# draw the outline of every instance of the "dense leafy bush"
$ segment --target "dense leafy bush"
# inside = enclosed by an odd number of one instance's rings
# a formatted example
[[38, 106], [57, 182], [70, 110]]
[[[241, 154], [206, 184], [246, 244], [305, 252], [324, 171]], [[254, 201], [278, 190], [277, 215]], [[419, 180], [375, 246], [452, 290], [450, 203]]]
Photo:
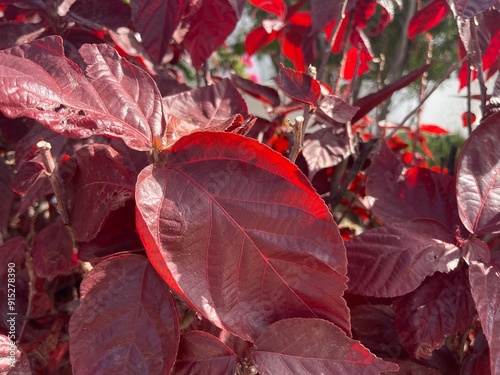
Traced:
[[[0, 273], [5, 281], [1, 296], [1, 371], [10, 374], [363, 374], [395, 373], [428, 374], [500, 374], [500, 198], [499, 194], [500, 150], [499, 79], [490, 97], [483, 83], [497, 71], [500, 16], [497, 1], [431, 0], [418, 9], [396, 0], [304, 1], [288, 4], [281, 0], [249, 1], [264, 20], [245, 36], [245, 50], [250, 55], [275, 42], [282, 56], [275, 88], [261, 85], [234, 73], [214, 55], [234, 29], [248, 5], [242, 0], [164, 1], [0, 0], [2, 40], [0, 44]], [[447, 74], [460, 68], [459, 79], [464, 87], [477, 77], [481, 88], [482, 120], [458, 153], [454, 146], [431, 168], [425, 159], [434, 157], [426, 142], [428, 134], [445, 137], [448, 132], [436, 124], [419, 124], [417, 107], [400, 125], [383, 122], [383, 104], [396, 91], [418, 81], [421, 104], [439, 83], [426, 81], [432, 65], [433, 28], [452, 17], [457, 21], [459, 58]], [[419, 38], [427, 50], [420, 68], [399, 72], [390, 76], [369, 42], [385, 38], [388, 25], [403, 11], [407, 23], [399, 40]], [[268, 109], [268, 120], [250, 113], [242, 93], [258, 98]], [[357, 98], [359, 84], [370, 70], [374, 76], [381, 76], [371, 94]], [[472, 130], [472, 113], [464, 113], [464, 124]], [[405, 123], [416, 114], [415, 126]]]

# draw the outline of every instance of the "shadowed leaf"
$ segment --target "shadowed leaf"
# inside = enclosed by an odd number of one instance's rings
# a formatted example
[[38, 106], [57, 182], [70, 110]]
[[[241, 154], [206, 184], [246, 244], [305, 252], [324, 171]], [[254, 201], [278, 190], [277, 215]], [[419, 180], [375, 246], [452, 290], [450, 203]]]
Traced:
[[138, 255], [122, 255], [101, 262], [87, 274], [81, 285], [81, 303], [72, 316], [69, 324], [70, 356], [74, 374], [125, 374], [129, 373], [157, 375], [170, 373], [175, 361], [179, 339], [179, 325], [174, 300], [167, 286], [156, 273], [146, 258]]
[[471, 325], [475, 310], [474, 303], [471, 296], [469, 282], [463, 270], [457, 269], [447, 274], [437, 273], [429, 277], [414, 291], [397, 299], [393, 304], [396, 315], [395, 321], [401, 342], [408, 352], [417, 359], [431, 359], [434, 350], [440, 348], [444, 343], [446, 337], [465, 333]]
[[227, 346], [215, 337], [205, 332], [199, 331], [188, 331], [181, 336], [175, 368], [173, 373], [176, 375], [198, 375], [210, 374], [215, 375], [234, 374], [236, 370], [237, 360], [236, 354]]

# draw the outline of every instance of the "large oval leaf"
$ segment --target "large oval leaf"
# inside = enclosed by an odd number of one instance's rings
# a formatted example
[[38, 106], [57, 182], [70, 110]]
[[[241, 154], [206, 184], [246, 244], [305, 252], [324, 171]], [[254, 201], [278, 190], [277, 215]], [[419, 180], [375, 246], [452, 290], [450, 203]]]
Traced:
[[500, 137], [500, 113], [490, 117], [479, 126], [471, 135], [464, 145], [457, 164], [457, 196], [459, 215], [465, 227], [472, 233], [482, 235], [500, 231], [500, 149], [497, 142]]
[[460, 257], [460, 250], [454, 245], [455, 239], [454, 234], [441, 224], [432, 220], [419, 219], [414, 221], [388, 225], [366, 231], [361, 235], [346, 243], [348, 258], [349, 291], [361, 295], [381, 297], [394, 297], [408, 293], [416, 289], [425, 278], [437, 271], [448, 272], [456, 266]]
[[337, 228], [326, 206], [297, 167], [280, 155], [254, 140], [227, 133], [203, 132], [181, 138], [174, 146], [167, 159], [167, 167], [149, 166], [139, 174], [136, 192], [138, 212], [137, 226], [152, 262], [158, 271], [173, 288], [186, 296], [191, 305], [213, 323], [246, 340], [253, 341], [273, 322], [288, 317], [321, 317], [332, 321], [349, 333], [349, 313], [342, 295], [345, 289], [346, 260], [344, 247]]
[[102, 262], [89, 272], [81, 284], [81, 303], [72, 316], [69, 324], [70, 346], [70, 356], [74, 374], [157, 374], [169, 374], [175, 362], [179, 339], [179, 325], [174, 300], [167, 286], [156, 273], [146, 258], [138, 255], [122, 255]]
[[296, 318], [279, 321], [270, 326], [255, 342], [255, 348], [252, 356], [260, 375], [293, 375], [300, 374], [304, 375], [329, 374], [379, 374], [383, 372], [394, 372], [398, 370], [398, 366], [384, 361], [376, 357], [358, 341], [350, 339], [344, 332], [332, 323], [319, 319], [307, 319]]
[[124, 139], [129, 147], [141, 150], [152, 149], [153, 135], [161, 137], [164, 129], [162, 115], [161, 96], [152, 78], [139, 68], [122, 59], [112, 47], [107, 45], [84, 45], [79, 51], [87, 66], [87, 80], [75, 63], [65, 57], [61, 37], [51, 36], [10, 49], [0, 51], [0, 110], [8, 117], [12, 118], [24, 116], [35, 119], [53, 131], [71, 137], [84, 138], [98, 134]]

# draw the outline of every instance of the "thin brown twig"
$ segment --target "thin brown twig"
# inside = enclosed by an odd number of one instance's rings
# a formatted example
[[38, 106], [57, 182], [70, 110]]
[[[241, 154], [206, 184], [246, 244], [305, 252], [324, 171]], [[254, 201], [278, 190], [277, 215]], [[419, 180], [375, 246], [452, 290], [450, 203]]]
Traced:
[[304, 120], [305, 120], [303, 116], [296, 116], [294, 123], [290, 126], [292, 126], [294, 140], [291, 152], [289, 158], [289, 159], [293, 164], [301, 151], [303, 145], [304, 135]]
[[405, 117], [395, 128], [384, 137], [384, 139], [388, 139], [392, 137], [395, 133], [401, 129], [408, 120], [418, 112], [420, 108], [425, 102], [434, 92], [449, 76], [453, 72], [458, 69], [458, 68], [463, 62], [467, 57], [453, 64], [444, 76], [436, 82], [415, 108], [410, 112]]
[[482, 57], [478, 39], [476, 23], [477, 21], [476, 17], [473, 17], [470, 21], [471, 34], [473, 46], [475, 54], [475, 58], [474, 58], [476, 70], [480, 88], [481, 102], [481, 112], [483, 118], [485, 114], [487, 96], [484, 76], [483, 72]]
[[321, 80], [323, 77], [324, 71], [329, 58], [332, 52], [332, 49], [339, 31], [342, 21], [345, 17], [345, 12], [348, 1], [347, 0], [343, 0], [341, 5], [338, 9], [341, 11], [333, 18], [338, 21], [335, 23], [334, 28], [330, 37], [328, 41], [327, 46], [323, 54], [322, 58], [318, 72], [318, 76]]

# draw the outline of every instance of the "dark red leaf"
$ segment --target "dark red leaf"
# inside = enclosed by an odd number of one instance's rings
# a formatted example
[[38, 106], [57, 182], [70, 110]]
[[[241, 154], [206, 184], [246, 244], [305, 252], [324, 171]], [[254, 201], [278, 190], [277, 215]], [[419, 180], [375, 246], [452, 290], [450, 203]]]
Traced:
[[236, 87], [242, 90], [247, 94], [261, 101], [274, 107], [278, 106], [280, 104], [280, 100], [279, 95], [276, 90], [270, 87], [258, 84], [252, 81], [253, 80], [246, 79], [234, 74], [233, 73], [231, 77], [233, 82]]
[[399, 370], [398, 374], [405, 375], [442, 375], [442, 372], [432, 368], [422, 365], [416, 363], [408, 360], [404, 360], [391, 359], [390, 361], [398, 365], [399, 366]]
[[136, 29], [141, 35], [143, 44], [154, 63], [160, 64], [164, 56], [169, 51], [172, 36], [184, 13], [187, 4], [187, 0], [170, 0], [166, 1], [148, 0], [131, 1], [132, 7], [132, 21]]
[[399, 338], [394, 324], [395, 316], [393, 308], [388, 305], [360, 305], [351, 309], [351, 320], [353, 336], [357, 338], [365, 346], [374, 353], [380, 353], [383, 357], [396, 358], [404, 351], [399, 342]]
[[91, 241], [79, 244], [78, 249], [78, 257], [80, 260], [92, 262], [98, 259], [102, 259], [121, 252], [135, 252], [144, 251], [144, 247], [135, 229], [135, 202], [129, 199], [124, 206], [110, 213], [96, 237]]
[[[0, 325], [1, 332], [10, 333], [11, 323], [14, 322], [14, 338], [17, 339], [28, 307], [28, 303], [30, 292], [30, 277], [27, 269], [25, 263], [26, 254], [28, 250], [28, 246], [22, 237], [13, 237], [0, 246], [0, 280], [4, 280], [6, 286], [0, 290], [0, 300], [5, 301], [0, 307], [1, 320]], [[15, 274], [15, 293], [15, 305], [8, 304], [8, 295], [13, 293], [8, 290], [8, 275]], [[15, 319], [9, 321], [13, 317]]]
[[69, 160], [65, 163], [63, 172], [65, 179], [66, 195], [70, 209], [70, 217], [75, 236], [78, 241], [85, 242], [95, 238], [109, 214], [123, 206], [127, 200], [133, 198], [135, 185], [135, 174], [123, 166], [120, 155], [109, 146], [95, 144], [83, 147]]
[[4, 36], [0, 41], [0, 50], [13, 47], [21, 44], [29, 42], [35, 39], [39, 36], [45, 31], [45, 25], [26, 23], [0, 22], [0, 34]]
[[289, 96], [303, 103], [313, 105], [319, 97], [321, 93], [321, 89], [318, 81], [306, 74], [287, 68], [280, 64], [279, 80], [278, 84], [283, 91]]
[[353, 105], [360, 108], [358, 112], [354, 116], [352, 120], [353, 124], [370, 112], [374, 108], [392, 95], [396, 91], [407, 86], [423, 74], [423, 73], [429, 69], [430, 65], [428, 64], [420, 68], [409, 73], [398, 80], [388, 85], [382, 89], [374, 93], [365, 96], [355, 101]]
[[122, 374], [129, 373], [152, 374], [169, 374], [174, 365], [179, 339], [179, 325], [174, 300], [167, 286], [156, 273], [146, 258], [138, 255], [123, 255], [101, 262], [87, 274], [80, 287], [81, 297], [79, 306], [72, 315], [69, 326], [70, 348], [71, 363], [75, 374]]
[[33, 263], [33, 267], [36, 274], [40, 277], [47, 278], [49, 281], [58, 275], [65, 274], [78, 265], [78, 260], [73, 252], [73, 245], [72, 238], [66, 226], [61, 222], [55, 222], [45, 227], [36, 235], [32, 249]]
[[471, 18], [483, 12], [489, 8], [497, 3], [497, 0], [449, 0], [451, 8], [455, 16], [459, 16], [466, 19]]
[[255, 342], [254, 352], [251, 354], [260, 375], [292, 375], [301, 374], [305, 375], [322, 374], [379, 374], [383, 372], [397, 372], [397, 365], [386, 362], [376, 357], [358, 341], [350, 339], [342, 330], [330, 322], [319, 319], [307, 319], [296, 318], [282, 320], [271, 325]]
[[455, 182], [453, 177], [421, 167], [413, 167], [404, 172], [403, 165], [386, 145], [382, 143], [382, 148], [374, 160], [369, 171], [366, 186], [368, 195], [374, 197], [375, 201], [372, 209], [376, 216], [387, 224], [410, 220], [417, 218], [427, 218], [439, 221], [453, 231], [460, 222], [457, 213], [457, 205], [455, 195]]
[[[33, 118], [57, 133], [72, 137], [84, 138], [98, 134], [121, 138], [131, 147], [140, 150], [148, 150], [152, 148], [153, 134], [161, 138], [164, 128], [161, 111], [161, 98], [152, 78], [143, 71], [120, 58], [115, 50], [107, 45], [85, 45], [79, 50], [87, 66], [87, 80], [83, 75], [75, 63], [65, 58], [61, 38], [57, 36], [51, 36], [12, 49], [0, 51], [0, 108], [6, 116], [13, 118], [23, 116]], [[12, 95], [14, 89], [19, 95]]]
[[409, 353], [417, 359], [431, 359], [434, 350], [440, 348], [444, 343], [446, 337], [465, 333], [471, 325], [475, 310], [474, 303], [471, 296], [469, 282], [466, 275], [462, 269], [457, 269], [447, 274], [437, 273], [426, 279], [418, 289], [397, 299], [393, 305], [396, 315], [395, 323], [400, 337], [400, 341]]
[[500, 150], [497, 146], [500, 135], [500, 112], [487, 118], [470, 136], [463, 147], [457, 163], [457, 196], [459, 215], [465, 227], [472, 233], [479, 235], [500, 231], [500, 187], [499, 183], [500, 163]]
[[[51, 188], [50, 183], [46, 184], [47, 176], [40, 153], [36, 144], [35, 144], [27, 155], [26, 154], [17, 167], [17, 171], [12, 181], [11, 186], [14, 191], [21, 195], [31, 194], [29, 193], [33, 190], [37, 190], [36, 192], [32, 192], [31, 196], [39, 198], [38, 191], [42, 192], [44, 195], [51, 192]], [[33, 201], [27, 204], [31, 204], [35, 202]]]
[[[335, 54], [338, 54], [342, 52], [344, 48], [346, 39], [346, 35], [348, 31], [349, 27], [349, 18], [346, 13], [346, 17], [341, 20], [341, 24], [340, 26], [331, 51]], [[334, 28], [337, 21], [333, 21], [324, 28], [327, 40], [330, 40]]]
[[2, 158], [0, 158], [0, 233], [6, 233], [10, 216], [10, 213], [14, 196], [14, 195], [11, 189], [11, 182], [13, 173], [10, 167], [6, 164]]
[[234, 119], [235, 115], [240, 114], [244, 117], [248, 117], [248, 111], [246, 103], [242, 96], [234, 86], [230, 79], [225, 78], [213, 85], [206, 86], [163, 98], [164, 109], [168, 123], [167, 128], [167, 145], [171, 145], [180, 138], [195, 131], [206, 130], [225, 130], [232, 122], [228, 123], [228, 119]]
[[250, 56], [262, 48], [263, 48], [277, 38], [278, 32], [273, 30], [269, 33], [262, 27], [257, 27], [257, 28], [248, 33], [245, 40], [245, 49], [246, 53]]
[[461, 374], [466, 375], [491, 375], [490, 366], [490, 360], [488, 344], [486, 339], [484, 333], [480, 332], [474, 339], [474, 344], [472, 350], [472, 355], [469, 355], [464, 361], [461, 370]]
[[[490, 361], [491, 374], [496, 374], [500, 372], [500, 342], [498, 339], [500, 336], [500, 252], [497, 251], [492, 254], [490, 261], [475, 259], [470, 260], [469, 276], [472, 292], [481, 325], [489, 345]], [[472, 247], [486, 247], [479, 239], [472, 243]]]
[[345, 286], [346, 261], [345, 250], [336, 226], [322, 199], [315, 193], [309, 182], [294, 164], [259, 142], [230, 133], [202, 132], [184, 137], [174, 145], [166, 160], [166, 167], [151, 166], [142, 171], [138, 178], [136, 197], [138, 210], [137, 227], [152, 263], [173, 289], [186, 296], [191, 305], [214, 324], [243, 339], [253, 341], [273, 322], [290, 317], [320, 317], [330, 320], [349, 333], [348, 312], [342, 296]]
[[177, 358], [174, 373], [176, 375], [192, 375], [201, 374], [199, 375], [211, 374], [215, 375], [220, 374], [234, 374], [236, 370], [237, 360], [236, 354], [227, 346], [215, 337], [205, 332], [199, 331], [188, 331], [181, 336]]
[[287, 6], [283, 0], [248, 0], [251, 4], [267, 12], [275, 14], [279, 19], [284, 20], [287, 12]]
[[420, 132], [423, 132], [435, 135], [444, 135], [449, 134], [449, 131], [437, 125], [433, 124], [421, 124], [419, 127]]
[[316, 116], [320, 118], [326, 116], [332, 120], [341, 124], [343, 124], [351, 120], [356, 113], [359, 109], [358, 107], [354, 107], [334, 95], [325, 95], [321, 100], [319, 104], [318, 108], [316, 112]]
[[417, 35], [415, 34], [423, 33], [430, 30], [436, 26], [448, 15], [449, 11], [449, 7], [446, 0], [434, 0], [426, 5], [415, 14], [410, 21], [408, 28], [408, 37], [412, 39]]
[[340, 1], [336, 0], [327, 1], [319, 0], [311, 0], [311, 6], [312, 24], [310, 32], [310, 35], [315, 35], [319, 32], [326, 26], [334, 20], [340, 15], [341, 7]]
[[303, 47], [304, 37], [306, 35], [307, 29], [303, 27], [297, 27], [293, 25], [288, 25], [285, 30], [281, 35], [282, 37], [280, 42], [282, 51], [284, 56], [288, 58], [293, 64], [294, 68], [298, 71], [306, 71], [306, 58]]
[[107, 28], [112, 29], [116, 29], [127, 26], [131, 17], [131, 10], [129, 5], [121, 0], [108, 0], [104, 1], [96, 0], [81, 0], [77, 1], [70, 1], [71, 4], [66, 17], [71, 20], [95, 30], [101, 30]]
[[349, 155], [347, 138], [345, 134], [336, 134], [334, 130], [330, 127], [325, 127], [313, 133], [306, 134], [303, 143], [302, 153], [307, 163], [309, 172], [309, 178], [311, 181], [314, 176], [319, 170], [337, 165]]
[[17, 347], [15, 343], [15, 335], [12, 336], [12, 340], [7, 336], [0, 334], [0, 374], [4, 375], [31, 375], [32, 373], [28, 356]]
[[414, 221], [395, 223], [366, 231], [346, 244], [348, 259], [348, 287], [350, 292], [362, 295], [380, 297], [393, 297], [408, 293], [416, 289], [426, 277], [438, 271], [443, 272], [448, 272], [457, 266], [460, 255], [459, 249], [454, 245], [455, 235], [441, 224], [432, 220], [419, 219]]
[[191, 57], [192, 63], [195, 68], [200, 68], [205, 61], [226, 39], [231, 34], [235, 27], [238, 20], [237, 16], [232, 6], [228, 0], [213, 0], [209, 1], [203, 1], [201, 7], [195, 14], [191, 20], [189, 30], [184, 39], [184, 44]]

